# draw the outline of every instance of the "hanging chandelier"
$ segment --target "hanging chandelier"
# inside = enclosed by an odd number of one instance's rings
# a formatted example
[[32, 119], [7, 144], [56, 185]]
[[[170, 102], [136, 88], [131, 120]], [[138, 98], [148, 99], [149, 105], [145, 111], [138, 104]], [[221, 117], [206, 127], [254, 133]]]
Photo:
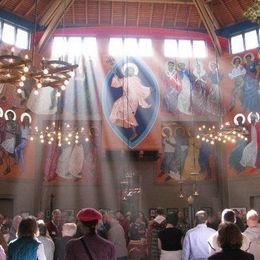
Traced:
[[247, 9], [244, 13], [244, 16], [250, 20], [250, 21], [255, 22], [259, 24], [260, 24], [260, 0], [255, 0], [252, 6]]
[[48, 60], [42, 59], [39, 67], [35, 66], [32, 61], [33, 57], [30, 59], [28, 54], [23, 55], [15, 55], [15, 50], [13, 46], [11, 49], [11, 54], [0, 55], [0, 84], [9, 84], [13, 85], [17, 87], [17, 93], [21, 94], [26, 84], [29, 83], [31, 88], [35, 95], [38, 95], [38, 90], [45, 87], [52, 87], [57, 91], [55, 95], [60, 96], [62, 91], [65, 91], [68, 84], [72, 76], [74, 71], [79, 65], [73, 65], [67, 62], [59, 60]]
[[219, 125], [212, 125], [208, 127], [204, 124], [199, 127], [197, 131], [197, 136], [196, 134], [197, 139], [201, 139], [202, 141], [207, 142], [213, 145], [217, 142], [222, 143], [236, 143], [238, 139], [243, 139], [247, 141], [248, 139], [246, 136], [248, 133], [245, 127], [237, 127], [236, 125], [232, 125], [228, 122], [224, 122], [226, 123]]

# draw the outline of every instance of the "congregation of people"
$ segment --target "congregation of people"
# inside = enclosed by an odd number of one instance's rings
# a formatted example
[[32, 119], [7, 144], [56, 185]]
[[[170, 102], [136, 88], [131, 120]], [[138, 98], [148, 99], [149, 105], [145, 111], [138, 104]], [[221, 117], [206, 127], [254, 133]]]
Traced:
[[128, 212], [124, 215], [121, 211], [108, 210], [89, 208], [83, 208], [78, 213], [75, 220], [67, 214], [58, 209], [53, 210], [50, 221], [46, 221], [43, 212], [39, 212], [36, 216], [16, 216], [11, 219], [0, 214], [0, 260], [89, 260], [125, 260], [129, 259], [146, 260], [200, 260], [204, 259], [215, 260], [249, 260], [253, 259], [260, 260], [260, 226], [258, 212], [251, 210], [244, 216], [234, 209], [224, 209], [221, 213], [210, 215], [204, 210], [197, 211], [193, 223], [185, 218], [183, 212], [170, 213], [165, 216], [163, 208], [158, 208], [155, 215], [148, 220], [142, 211], [135, 214]]

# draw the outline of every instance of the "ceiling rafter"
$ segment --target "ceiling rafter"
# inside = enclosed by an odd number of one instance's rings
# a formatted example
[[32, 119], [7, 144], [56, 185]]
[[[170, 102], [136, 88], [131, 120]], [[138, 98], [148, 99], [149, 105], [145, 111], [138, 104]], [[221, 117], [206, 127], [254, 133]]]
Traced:
[[178, 16], [179, 12], [180, 5], [177, 5], [176, 12], [176, 14], [174, 18], [174, 27], [176, 27], [177, 21]]
[[192, 8], [192, 6], [189, 6], [187, 18], [186, 27], [188, 27], [190, 20], [190, 16]]
[[113, 14], [114, 8], [114, 4], [115, 3], [111, 2], [111, 25], [113, 25]]
[[165, 3], [164, 5], [162, 18], [161, 27], [163, 27], [165, 22], [165, 18], [166, 14], [167, 4]]
[[242, 14], [245, 12], [245, 11], [242, 6], [239, 0], [237, 0], [237, 4], [241, 10]]
[[101, 5], [99, 0], [98, 2], [98, 25], [100, 25], [101, 21]]
[[1, 0], [0, 3], [1, 6], [4, 6], [7, 2], [9, 0]]
[[205, 26], [213, 44], [219, 55], [222, 55], [222, 49], [218, 38], [216, 34], [214, 25], [211, 20], [205, 6], [207, 4], [203, 1], [205, 0], [193, 0], [197, 9], [198, 12]]
[[61, 0], [60, 3], [59, 7], [54, 11], [54, 14], [52, 19], [49, 23], [42, 36], [39, 42], [37, 47], [39, 51], [40, 55], [41, 54], [46, 46], [46, 45], [53, 33], [56, 29], [58, 25], [62, 18], [69, 9], [74, 2], [76, 0]]
[[127, 22], [127, 4], [128, 3], [124, 2], [124, 26], [126, 26]]
[[149, 27], [151, 27], [152, 23], [152, 21], [154, 10], [154, 3], [152, 3], [150, 15], [149, 23]]
[[71, 6], [72, 10], [72, 22], [75, 26], [75, 5], [73, 5]]
[[205, 10], [207, 11], [208, 15], [211, 20], [211, 21], [213, 24], [216, 30], [220, 29], [220, 26], [216, 18], [210, 8], [209, 3], [208, 1], [206, 4], [205, 2]]
[[[168, 4], [175, 4], [194, 5], [193, 0], [181, 0], [183, 1], [179, 0], [125, 0], [127, 1], [119, 0], [104, 0], [107, 1], [119, 2], [136, 3], [147, 3], [151, 4], [151, 3]], [[101, 1], [105, 1], [103, 0], [98, 0]]]
[[88, 23], [88, 0], [85, 0], [85, 19], [87, 25]]
[[48, 24], [53, 18], [55, 14], [55, 12], [57, 9], [61, 4], [61, 0], [54, 0], [56, 1], [52, 1], [52, 4], [46, 12], [42, 17], [39, 22], [39, 24], [43, 26], [47, 26]]
[[34, 9], [35, 11], [35, 7], [36, 3], [35, 3], [30, 7], [32, 8], [28, 8], [30, 9], [24, 14], [25, 17], [29, 15]]
[[224, 8], [228, 14], [231, 18], [233, 22], [236, 22], [236, 20], [226, 5], [223, 1], [224, 0], [219, 0], [221, 4]]
[[139, 1], [138, 5], [137, 18], [137, 28], [139, 26], [140, 18], [140, 14], [141, 4]]
[[20, 1], [22, 0], [18, 1], [18, 3], [12, 11], [12, 12], [16, 12], [19, 8], [20, 7], [21, 7], [24, 2], [24, 0]]

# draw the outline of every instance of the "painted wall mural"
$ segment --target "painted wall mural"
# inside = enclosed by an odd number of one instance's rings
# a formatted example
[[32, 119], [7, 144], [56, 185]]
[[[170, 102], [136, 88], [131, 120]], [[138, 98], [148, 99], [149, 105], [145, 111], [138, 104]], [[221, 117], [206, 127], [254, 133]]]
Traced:
[[[163, 147], [160, 158], [157, 164], [157, 171], [156, 182], [161, 183], [175, 183], [181, 180], [186, 181], [194, 181], [195, 179], [200, 180], [217, 180], [216, 147], [209, 143], [203, 142], [197, 139], [194, 130], [194, 126], [191, 125], [191, 122], [181, 123], [172, 123], [168, 122], [167, 124], [163, 124], [161, 132], [162, 140], [162, 147]], [[196, 178], [194, 173], [197, 173]]]

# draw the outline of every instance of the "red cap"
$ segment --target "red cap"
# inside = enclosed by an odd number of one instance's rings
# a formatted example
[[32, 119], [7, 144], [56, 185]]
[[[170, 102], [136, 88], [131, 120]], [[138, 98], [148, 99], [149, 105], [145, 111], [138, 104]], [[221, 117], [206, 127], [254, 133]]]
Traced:
[[91, 208], [85, 208], [83, 209], [82, 209], [78, 212], [77, 216], [78, 220], [86, 222], [89, 221], [98, 220], [102, 219], [102, 217], [101, 213], [96, 210], [97, 209]]

